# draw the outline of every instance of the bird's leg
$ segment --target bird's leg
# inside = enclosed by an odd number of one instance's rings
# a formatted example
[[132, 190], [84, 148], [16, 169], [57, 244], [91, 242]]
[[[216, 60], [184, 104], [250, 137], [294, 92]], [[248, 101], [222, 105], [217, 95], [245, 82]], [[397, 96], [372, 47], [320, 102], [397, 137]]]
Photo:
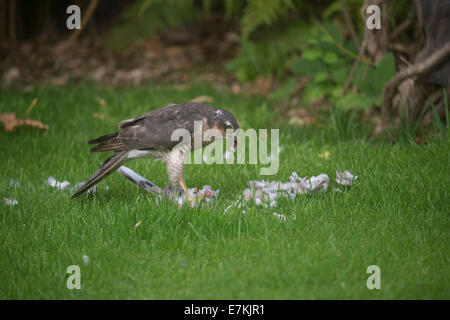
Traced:
[[184, 180], [183, 178], [180, 182], [180, 184], [182, 188], [186, 194], [187, 197], [190, 202], [195, 202], [195, 198], [194, 200], [190, 195], [188, 191], [188, 189]]
[[166, 168], [169, 178], [170, 184], [176, 186], [180, 185], [186, 195], [187, 199], [191, 202], [196, 202], [190, 195], [188, 189], [184, 180], [184, 169], [185, 151], [182, 146], [174, 149], [165, 157]]
[[181, 196], [183, 192], [179, 185], [177, 185], [167, 184], [165, 190], [165, 194], [170, 200], [175, 201]]

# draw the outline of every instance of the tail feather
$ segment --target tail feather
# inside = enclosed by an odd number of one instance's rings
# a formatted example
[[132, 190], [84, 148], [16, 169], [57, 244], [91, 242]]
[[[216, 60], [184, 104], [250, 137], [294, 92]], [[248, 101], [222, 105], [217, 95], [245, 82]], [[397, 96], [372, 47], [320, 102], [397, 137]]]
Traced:
[[122, 151], [116, 153], [106, 160], [103, 164], [84, 184], [84, 185], [71, 196], [72, 199], [77, 197], [102, 180], [107, 176], [116, 170], [120, 165], [126, 161], [127, 156], [128, 152], [126, 151]]
[[125, 148], [124, 147], [123, 143], [115, 141], [113, 140], [115, 139], [111, 139], [100, 143], [100, 144], [90, 149], [90, 152], [95, 152], [114, 151], [122, 150]]
[[88, 144], [98, 144], [98, 145], [90, 149], [90, 152], [94, 152], [115, 151], [119, 151], [125, 149], [125, 147], [123, 143], [119, 140], [117, 138], [118, 132], [106, 135], [105, 135], [89, 141], [88, 140]]
[[112, 138], [113, 138], [117, 137], [118, 133], [116, 132], [114, 133], [105, 135], [92, 140], [88, 141], [88, 144], [97, 144], [103, 142]]

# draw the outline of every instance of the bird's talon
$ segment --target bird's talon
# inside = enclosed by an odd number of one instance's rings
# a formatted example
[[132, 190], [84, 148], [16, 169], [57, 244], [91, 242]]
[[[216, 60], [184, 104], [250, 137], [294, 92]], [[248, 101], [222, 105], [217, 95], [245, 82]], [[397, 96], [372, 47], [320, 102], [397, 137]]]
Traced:
[[188, 200], [192, 203], [195, 203], [196, 201], [196, 199], [192, 198], [188, 193], [187, 196]]
[[189, 201], [192, 203], [195, 203], [196, 201], [189, 193], [189, 191], [183, 179], [180, 183], [181, 186], [185, 193], [188, 200]]

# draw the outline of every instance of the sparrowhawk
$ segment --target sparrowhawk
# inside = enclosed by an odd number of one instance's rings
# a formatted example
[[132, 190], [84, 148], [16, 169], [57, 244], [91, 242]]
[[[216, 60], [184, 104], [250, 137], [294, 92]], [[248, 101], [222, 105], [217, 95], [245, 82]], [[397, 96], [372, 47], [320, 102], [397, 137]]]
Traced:
[[[124, 120], [119, 123], [119, 131], [88, 141], [89, 144], [98, 144], [89, 151], [94, 152], [114, 151], [113, 155], [107, 159], [99, 169], [73, 194], [72, 198], [76, 197], [95, 185], [118, 168], [124, 163], [133, 159], [142, 158], [154, 158], [162, 160], [166, 165], [170, 186], [177, 188], [181, 186], [190, 201], [193, 201], [188, 192], [184, 177], [184, 160], [187, 153], [199, 147], [198, 143], [194, 144], [194, 139], [201, 139], [200, 147], [213, 141], [203, 141], [203, 136], [198, 137], [194, 134], [204, 134], [207, 129], [218, 129], [223, 137], [232, 137], [234, 148], [237, 142], [236, 137], [233, 133], [240, 127], [231, 112], [221, 109], [217, 109], [206, 104], [193, 102], [179, 104], [172, 104], [138, 116], [133, 119]], [[172, 140], [172, 133], [177, 129], [186, 129], [190, 134], [191, 141], [184, 144]], [[201, 124], [202, 130], [194, 130], [194, 121]]]

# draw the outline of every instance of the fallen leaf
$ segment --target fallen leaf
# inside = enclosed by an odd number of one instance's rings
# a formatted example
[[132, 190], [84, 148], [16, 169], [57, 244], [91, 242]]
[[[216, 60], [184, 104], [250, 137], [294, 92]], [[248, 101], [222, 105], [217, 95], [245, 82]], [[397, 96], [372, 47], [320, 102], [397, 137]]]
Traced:
[[176, 90], [181, 91], [189, 90], [188, 89], [192, 86], [188, 83], [184, 84], [181, 84], [175, 85], [172, 87]]
[[108, 72], [108, 68], [104, 66], [101, 66], [95, 70], [91, 73], [91, 77], [94, 81], [98, 82], [103, 81]]
[[13, 132], [14, 131], [20, 126], [28, 126], [37, 128], [42, 129], [48, 132], [49, 128], [49, 126], [39, 121], [27, 118], [28, 119], [25, 119], [17, 118], [15, 113], [9, 112], [11, 113], [6, 113], [0, 114], [0, 122], [3, 122], [5, 129], [5, 131], [9, 132]]
[[16, 67], [12, 67], [7, 71], [6, 71], [3, 77], [3, 81], [7, 84], [9, 84], [20, 77], [20, 70]]
[[26, 126], [35, 127], [40, 129], [44, 129], [46, 132], [49, 130], [49, 126], [39, 121], [28, 118], [25, 118], [31, 111], [34, 107], [38, 101], [38, 98], [34, 98], [33, 100], [21, 118], [17, 118], [16, 113], [10, 112], [0, 114], [0, 122], [3, 122], [6, 132], [11, 132], [15, 131], [19, 126]]
[[107, 119], [107, 116], [103, 114], [97, 113], [99, 112], [94, 112], [93, 115], [93, 117], [98, 119], [103, 120]]
[[27, 118], [28, 119], [19, 119], [19, 124], [37, 128], [45, 130], [46, 132], [49, 130], [49, 126], [39, 121]]
[[62, 75], [64, 76], [55, 77], [51, 79], [51, 81], [52, 85], [57, 86], [61, 86], [65, 85], [68, 81], [68, 76], [66, 75]]
[[421, 144], [426, 144], [427, 142], [427, 140], [426, 139], [422, 137], [417, 136], [415, 137], [414, 138], [415, 143], [419, 144], [423, 143]]
[[304, 108], [297, 108], [288, 112], [289, 124], [291, 125], [298, 126], [302, 126], [308, 124], [314, 123], [316, 119], [312, 116], [311, 111], [308, 110]]
[[237, 94], [241, 92], [241, 87], [239, 83], [236, 82], [232, 84], [231, 89], [231, 90], [233, 94]]
[[292, 125], [297, 126], [301, 126], [306, 124], [310, 124], [315, 122], [315, 119], [312, 117], [307, 117], [309, 116], [302, 117], [294, 116], [289, 119], [289, 124]]
[[98, 103], [99, 103], [101, 107], [106, 107], [107, 103], [106, 103], [105, 99], [97, 97], [96, 99]]
[[0, 121], [3, 122], [5, 129], [7, 132], [11, 132], [15, 130], [18, 126], [18, 121], [15, 113], [2, 113], [4, 114], [0, 114]]
[[210, 96], [200, 95], [202, 96], [199, 96], [191, 100], [191, 102], [205, 103], [206, 102], [213, 102], [214, 100], [214, 98]]
[[172, 56], [177, 56], [183, 53], [183, 51], [181, 47], [179, 46], [169, 46], [171, 47], [167, 47], [165, 50], [166, 55], [169, 56], [174, 57]]
[[255, 81], [253, 85], [256, 92], [262, 95], [267, 95], [271, 88], [273, 83], [273, 77], [271, 76], [267, 77], [263, 77], [259, 76]]

